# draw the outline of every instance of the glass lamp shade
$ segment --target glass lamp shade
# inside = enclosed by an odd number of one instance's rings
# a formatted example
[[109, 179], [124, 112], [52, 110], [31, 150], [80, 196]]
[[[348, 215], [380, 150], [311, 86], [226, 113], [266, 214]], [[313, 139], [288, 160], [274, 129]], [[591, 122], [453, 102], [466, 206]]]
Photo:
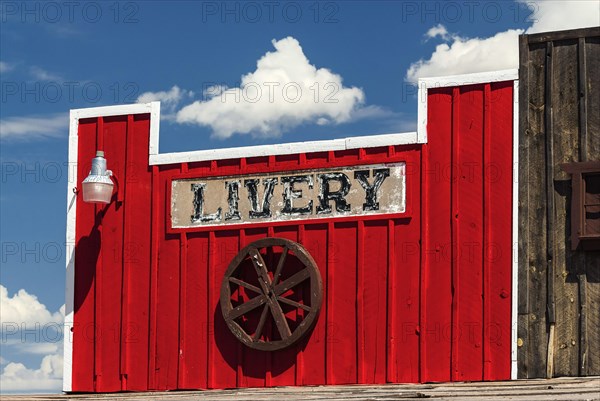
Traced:
[[83, 197], [84, 202], [99, 203], [109, 204], [111, 200], [114, 185], [110, 177], [112, 176], [112, 172], [106, 168], [107, 164], [103, 151], [97, 151], [96, 156], [92, 161], [92, 166], [89, 174], [82, 183]]
[[83, 182], [83, 198], [84, 202], [97, 203], [103, 203], [107, 204], [110, 203], [112, 197], [113, 187], [112, 181], [108, 183], [104, 182]]

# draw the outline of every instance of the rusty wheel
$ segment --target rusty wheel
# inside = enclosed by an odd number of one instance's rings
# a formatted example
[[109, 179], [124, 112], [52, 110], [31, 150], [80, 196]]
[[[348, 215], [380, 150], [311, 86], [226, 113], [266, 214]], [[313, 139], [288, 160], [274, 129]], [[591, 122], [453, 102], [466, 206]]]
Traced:
[[243, 248], [231, 262], [226, 272], [222, 283], [220, 303], [224, 319], [235, 337], [251, 348], [266, 351], [274, 351], [293, 345], [310, 331], [319, 313], [322, 300], [322, 284], [321, 277], [315, 262], [306, 249], [296, 242], [281, 238], [266, 238], [254, 242]]

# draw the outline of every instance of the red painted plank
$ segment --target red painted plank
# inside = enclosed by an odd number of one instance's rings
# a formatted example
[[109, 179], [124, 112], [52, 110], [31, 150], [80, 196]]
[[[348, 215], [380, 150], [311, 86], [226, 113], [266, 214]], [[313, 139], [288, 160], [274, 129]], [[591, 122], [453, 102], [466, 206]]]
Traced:
[[512, 191], [513, 167], [512, 158], [513, 136], [513, 82], [492, 83], [490, 110], [491, 129], [486, 133], [486, 143], [490, 143], [485, 178], [488, 191], [486, 195], [486, 210], [489, 210], [488, 221], [489, 232], [484, 255], [485, 268], [488, 272], [489, 291], [485, 299], [489, 314], [485, 321], [484, 342], [488, 350], [488, 358], [484, 362], [484, 380], [505, 380], [510, 379], [511, 325], [512, 241]]
[[450, 339], [452, 294], [451, 289], [451, 205], [451, 183], [452, 161], [451, 157], [452, 143], [452, 88], [430, 89], [428, 99], [428, 143], [424, 148], [427, 168], [423, 172], [423, 196], [426, 206], [424, 213], [423, 236], [423, 260], [421, 284], [421, 302], [422, 308], [420, 328], [421, 370], [420, 377], [423, 382], [450, 381], [451, 345]]
[[[389, 335], [394, 341], [394, 346], [388, 353], [388, 357], [394, 359], [393, 365], [395, 372], [390, 372], [390, 380], [396, 382], [419, 382], [420, 346], [420, 323], [421, 249], [420, 245], [421, 237], [421, 176], [419, 168], [407, 169], [407, 192], [412, 192], [414, 206], [412, 219], [405, 219], [391, 220], [388, 226], [389, 244], [389, 271], [388, 310], [388, 319], [392, 319], [389, 325], [392, 331]], [[420, 152], [412, 151], [418, 157]]]
[[[334, 280], [335, 263], [337, 258], [337, 254], [341, 252], [335, 242], [334, 231], [334, 223], [330, 221], [327, 225], [327, 232], [326, 247], [325, 251], [327, 256], [326, 269], [326, 278], [324, 282], [326, 289], [326, 293], [324, 294], [326, 323], [324, 336], [325, 336], [325, 384], [334, 384], [333, 373], [333, 338], [332, 333], [335, 329], [333, 321], [334, 303], [335, 294], [333, 286]], [[328, 151], [328, 162], [334, 161], [334, 151]]]
[[306, 225], [305, 228], [304, 240], [302, 244], [312, 256], [320, 272], [323, 284], [323, 301], [320, 313], [303, 353], [303, 382], [297, 384], [316, 385], [326, 383], [326, 367], [327, 359], [326, 357], [328, 345], [326, 335], [329, 323], [327, 319], [328, 315], [328, 311], [327, 300], [329, 299], [328, 290], [327, 274], [329, 254], [327, 250], [328, 242], [328, 224], [316, 224]]
[[452, 379], [459, 381], [474, 381], [482, 379], [482, 321], [483, 311], [482, 307], [483, 225], [483, 85], [473, 85], [454, 90], [453, 96], [459, 96], [459, 107], [455, 108], [453, 131], [453, 152], [457, 155], [457, 159], [453, 160], [454, 177], [452, 190], [453, 194], [453, 255], [452, 259], [454, 288], [452, 337], [453, 345], [453, 366]]
[[148, 312], [150, 288], [151, 217], [151, 188], [152, 176], [145, 151], [149, 142], [149, 115], [129, 116], [128, 123], [126, 178], [121, 180], [125, 193], [125, 221], [123, 251], [123, 267], [125, 278], [123, 289], [123, 318], [121, 325], [122, 373], [125, 377], [127, 390], [140, 391], [148, 389], [148, 375], [149, 317]]
[[212, 314], [213, 322], [212, 338], [210, 344], [212, 354], [212, 366], [213, 370], [212, 383], [212, 387], [223, 388], [228, 388], [235, 387], [237, 378], [237, 350], [232, 340], [232, 335], [223, 318], [221, 313], [220, 302], [220, 290], [223, 276], [232, 258], [230, 255], [236, 255], [238, 249], [239, 241], [237, 232], [229, 231], [216, 232], [214, 238], [214, 246], [213, 253], [214, 259], [210, 267], [210, 296], [208, 299], [208, 311]]
[[186, 320], [186, 329], [182, 332], [184, 348], [183, 358], [185, 362], [184, 367], [181, 372], [183, 382], [186, 388], [207, 388], [207, 365], [208, 359], [207, 355], [208, 331], [207, 302], [206, 296], [207, 292], [208, 250], [208, 233], [189, 233], [187, 239], [187, 259], [185, 289], [186, 296], [185, 301], [185, 312], [182, 318]]
[[[369, 262], [365, 261], [365, 226], [363, 221], [358, 221], [357, 242], [357, 275], [356, 282], [357, 280], [356, 292], [357, 296], [356, 307], [356, 326], [357, 348], [357, 383], [362, 384], [367, 383], [366, 374], [366, 367], [365, 354], [367, 354], [366, 345], [367, 339], [366, 331], [368, 322], [365, 318], [365, 287], [367, 286], [365, 282], [365, 264]], [[363, 156], [363, 152], [361, 152], [361, 157]], [[366, 252], [370, 254], [368, 250]]]
[[329, 247], [330, 258], [328, 268], [328, 299], [327, 352], [330, 363], [327, 367], [328, 371], [328, 384], [356, 383], [357, 378], [356, 354], [357, 348], [356, 336], [351, 333], [356, 333], [356, 295], [357, 253], [356, 249], [357, 239], [357, 222], [333, 223], [333, 247]]
[[157, 316], [158, 310], [157, 306], [158, 294], [158, 271], [159, 249], [159, 240], [160, 236], [159, 229], [160, 202], [159, 181], [159, 166], [152, 166], [152, 180], [151, 189], [152, 193], [151, 200], [151, 237], [150, 274], [149, 315], [148, 364], [148, 390], [154, 390], [158, 389], [158, 383], [157, 348]]
[[[122, 390], [120, 370], [121, 316], [121, 301], [123, 262], [124, 207], [120, 202], [113, 201], [110, 205], [100, 206], [104, 211], [101, 223], [101, 270], [97, 271], [100, 286], [100, 290], [96, 295], [96, 321], [99, 336], [97, 342], [97, 391], [118, 391]], [[99, 127], [99, 135], [104, 136], [104, 149], [107, 160], [107, 167], [112, 170], [117, 178], [124, 177], [126, 160], [126, 143], [127, 117], [111, 117], [104, 119], [103, 129]], [[121, 191], [125, 188], [117, 188]]]
[[382, 383], [386, 381], [387, 335], [387, 309], [388, 243], [387, 239], [388, 233], [387, 220], [364, 223], [364, 231], [358, 235], [363, 234], [364, 248], [362, 271], [358, 273], [362, 281], [362, 286], [359, 282], [359, 288], [362, 288], [362, 302], [364, 310], [362, 326], [364, 331], [358, 334], [363, 336], [364, 354], [363, 364], [359, 366], [363, 373], [364, 384]]
[[76, 229], [75, 274], [74, 298], [73, 351], [72, 388], [76, 391], [94, 391], [95, 323], [94, 318], [95, 302], [95, 275], [97, 258], [100, 247], [100, 235], [96, 226], [95, 205], [83, 202], [81, 182], [86, 178], [89, 173], [92, 159], [95, 155], [96, 133], [97, 124], [95, 119], [88, 119], [80, 121], [78, 131], [78, 144], [77, 185], [78, 191], [76, 202]]
[[483, 270], [482, 274], [483, 280], [483, 316], [482, 333], [483, 339], [482, 343], [483, 369], [482, 374], [484, 381], [489, 375], [490, 350], [489, 335], [490, 321], [492, 317], [490, 313], [490, 272], [490, 261], [488, 257], [488, 250], [490, 246], [491, 235], [490, 218], [492, 211], [490, 208], [490, 201], [491, 189], [494, 184], [488, 179], [491, 157], [491, 149], [497, 140], [492, 136], [491, 111], [492, 106], [491, 101], [492, 96], [490, 84], [485, 84], [483, 96], [484, 106], [483, 145], [483, 157], [484, 161], [483, 176], [483, 192], [484, 196], [483, 201]]
[[159, 239], [157, 284], [156, 315], [156, 361], [155, 365], [156, 373], [156, 389], [160, 390], [177, 389], [178, 372], [179, 348], [178, 318], [179, 314], [179, 272], [180, 244], [179, 235], [166, 234], [166, 225], [169, 201], [167, 197], [167, 188], [169, 177], [180, 172], [178, 167], [167, 166], [161, 168], [158, 188], [152, 190], [158, 190], [161, 194], [158, 205], [159, 211], [157, 224]]

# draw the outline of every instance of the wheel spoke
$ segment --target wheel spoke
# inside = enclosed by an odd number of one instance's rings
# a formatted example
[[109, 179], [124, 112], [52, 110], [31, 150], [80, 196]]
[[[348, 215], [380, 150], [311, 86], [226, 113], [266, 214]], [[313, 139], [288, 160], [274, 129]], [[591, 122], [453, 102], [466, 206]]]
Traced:
[[277, 296], [277, 300], [279, 301], [295, 307], [298, 308], [302, 309], [306, 311], [311, 311], [312, 309], [310, 306], [303, 304], [297, 302], [281, 296]]
[[228, 317], [231, 319], [235, 319], [247, 313], [264, 304], [268, 300], [265, 295], [261, 295], [254, 298], [234, 308], [229, 312]]
[[310, 277], [310, 271], [307, 267], [279, 284], [275, 286], [274, 291], [275, 295], [278, 296], [297, 285], [305, 280]]
[[278, 263], [271, 286], [273, 287], [274, 286], [278, 283], [281, 272], [286, 260], [289, 249], [286, 245], [283, 249], [283, 251]]
[[272, 315], [274, 319], [282, 340], [285, 340], [292, 335], [289, 326], [279, 303], [269, 297], [269, 307], [270, 305]]
[[257, 326], [256, 331], [253, 337], [253, 341], [257, 341], [259, 340], [266, 321], [267, 313], [269, 309], [269, 305], [266, 304], [263, 309], [259, 322]]
[[263, 293], [260, 288], [234, 277], [229, 277], [229, 281], [234, 283], [240, 286], [259, 294]]
[[262, 291], [265, 295], [269, 294], [270, 290], [271, 280], [268, 274], [268, 269], [267, 271], [266, 265], [260, 253], [256, 248], [252, 248], [249, 252], [252, 262], [254, 266], [259, 279], [259, 283], [262, 289]]

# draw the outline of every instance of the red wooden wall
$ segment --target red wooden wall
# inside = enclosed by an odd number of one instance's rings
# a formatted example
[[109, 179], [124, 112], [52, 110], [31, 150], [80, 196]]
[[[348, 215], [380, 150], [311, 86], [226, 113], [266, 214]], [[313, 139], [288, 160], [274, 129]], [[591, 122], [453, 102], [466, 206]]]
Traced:
[[[512, 128], [512, 82], [430, 90], [428, 105], [428, 145], [408, 145], [155, 166], [148, 166], [149, 114], [79, 120], [78, 181], [86, 177], [100, 134], [108, 162], [118, 178], [122, 203], [113, 202], [106, 208], [83, 203], [81, 194], [77, 195], [72, 391], [97, 392], [296, 385], [510, 379], [511, 283]], [[195, 232], [166, 233], [170, 199], [166, 198], [171, 177], [185, 173], [205, 175], [229, 175], [390, 162], [407, 162], [406, 187], [408, 210], [405, 218], [391, 218], [307, 221], [233, 229], [227, 227]], [[243, 246], [265, 236], [283, 237], [302, 243], [319, 265], [324, 287], [322, 311], [308, 341], [284, 350], [269, 353], [250, 349], [235, 340], [222, 319], [219, 303], [221, 279], [229, 263]]]

